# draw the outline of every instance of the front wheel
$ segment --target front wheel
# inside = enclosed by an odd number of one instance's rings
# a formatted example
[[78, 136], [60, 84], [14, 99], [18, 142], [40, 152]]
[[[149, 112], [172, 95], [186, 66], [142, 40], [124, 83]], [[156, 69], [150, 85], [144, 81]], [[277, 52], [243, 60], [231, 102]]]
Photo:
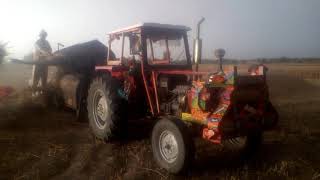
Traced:
[[164, 119], [158, 121], [154, 127], [152, 133], [152, 148], [154, 157], [156, 161], [160, 167], [164, 168], [171, 173], [177, 174], [185, 171], [194, 158], [194, 144], [192, 139], [185, 124], [181, 120], [175, 119], [170, 120], [168, 119]]

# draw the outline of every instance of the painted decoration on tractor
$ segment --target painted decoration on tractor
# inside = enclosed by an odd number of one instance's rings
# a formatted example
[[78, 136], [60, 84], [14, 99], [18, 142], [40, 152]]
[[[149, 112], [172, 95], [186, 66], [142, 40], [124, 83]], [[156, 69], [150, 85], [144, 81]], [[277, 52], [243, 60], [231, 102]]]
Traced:
[[[234, 89], [234, 75], [232, 70], [226, 73], [222, 72], [210, 74], [206, 82], [200, 81], [193, 81], [192, 86], [188, 93], [188, 102], [190, 113], [182, 113], [182, 119], [188, 121], [196, 122], [200, 124], [206, 125], [210, 129], [217, 129], [220, 122], [227, 110], [230, 104], [230, 100], [231, 94]], [[210, 104], [213, 100], [216, 104]]]

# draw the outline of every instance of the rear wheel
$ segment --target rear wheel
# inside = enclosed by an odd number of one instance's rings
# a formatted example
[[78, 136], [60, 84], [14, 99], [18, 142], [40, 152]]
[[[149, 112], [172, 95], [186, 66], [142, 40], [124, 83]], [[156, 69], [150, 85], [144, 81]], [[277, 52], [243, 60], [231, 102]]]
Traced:
[[47, 107], [60, 110], [61, 109], [63, 109], [64, 105], [64, 100], [62, 94], [59, 89], [52, 86], [49, 86], [45, 92], [45, 94], [43, 95], [45, 98], [45, 103]]
[[88, 115], [86, 99], [87, 97], [88, 81], [86, 78], [80, 77], [80, 81], [77, 88], [76, 93], [77, 104], [76, 111], [76, 117], [78, 122], [88, 122]]
[[185, 124], [181, 120], [175, 119], [170, 120], [166, 119], [158, 121], [154, 127], [152, 133], [152, 148], [154, 157], [159, 166], [166, 169], [168, 171], [175, 174], [185, 171], [193, 159], [194, 157], [194, 143], [189, 133]]
[[126, 133], [124, 131], [125, 129], [127, 120], [125, 115], [126, 107], [126, 101], [118, 95], [117, 91], [120, 87], [119, 82], [111, 77], [98, 77], [92, 81], [89, 89], [87, 102], [88, 118], [90, 127], [93, 133], [98, 139], [105, 140], [109, 140], [114, 137], [119, 137]]
[[85, 104], [86, 103], [82, 101], [80, 102], [79, 103], [79, 104], [76, 110], [76, 117], [78, 122], [87, 122], [88, 120], [87, 109]]

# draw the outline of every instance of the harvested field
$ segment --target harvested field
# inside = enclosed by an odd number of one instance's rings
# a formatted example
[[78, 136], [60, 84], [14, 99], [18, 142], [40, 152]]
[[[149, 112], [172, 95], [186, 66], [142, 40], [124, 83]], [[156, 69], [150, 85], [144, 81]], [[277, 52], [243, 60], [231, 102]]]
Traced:
[[[213, 146], [201, 140], [197, 141], [197, 147], [196, 160], [191, 169], [186, 176], [172, 176], [155, 164], [152, 155], [149, 134], [153, 124], [147, 120], [143, 120], [136, 122], [131, 122], [129, 130], [130, 138], [120, 142], [103, 143], [94, 139], [91, 135], [87, 124], [75, 122], [75, 113], [69, 110], [60, 110], [44, 107], [38, 104], [32, 104], [25, 99], [21, 90], [26, 86], [30, 70], [29, 66], [22, 66], [18, 67], [6, 64], [0, 67], [0, 85], [10, 85], [16, 88], [16, 93], [6, 99], [0, 101], [0, 179], [186, 179], [305, 179], [320, 179], [320, 80], [316, 74], [320, 72], [320, 64], [269, 64], [268, 80], [272, 101], [278, 110], [280, 115], [279, 127], [274, 131], [265, 133], [262, 149], [254, 155], [249, 156], [236, 152], [230, 152], [219, 146]], [[217, 69], [212, 64], [205, 69]], [[240, 65], [240, 69], [246, 69], [247, 65]]]

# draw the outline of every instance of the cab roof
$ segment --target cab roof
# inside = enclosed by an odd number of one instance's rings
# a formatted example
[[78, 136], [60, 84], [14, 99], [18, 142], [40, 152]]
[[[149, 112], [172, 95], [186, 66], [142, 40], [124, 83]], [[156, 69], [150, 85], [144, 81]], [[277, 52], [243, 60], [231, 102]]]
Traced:
[[151, 28], [167, 30], [187, 31], [189, 31], [192, 29], [186, 26], [180, 25], [163, 24], [159, 23], [155, 23], [145, 22], [146, 23], [141, 23], [135, 24], [135, 25], [120, 29], [113, 31], [107, 34], [116, 34], [125, 32], [129, 32], [135, 30], [145, 28]]

